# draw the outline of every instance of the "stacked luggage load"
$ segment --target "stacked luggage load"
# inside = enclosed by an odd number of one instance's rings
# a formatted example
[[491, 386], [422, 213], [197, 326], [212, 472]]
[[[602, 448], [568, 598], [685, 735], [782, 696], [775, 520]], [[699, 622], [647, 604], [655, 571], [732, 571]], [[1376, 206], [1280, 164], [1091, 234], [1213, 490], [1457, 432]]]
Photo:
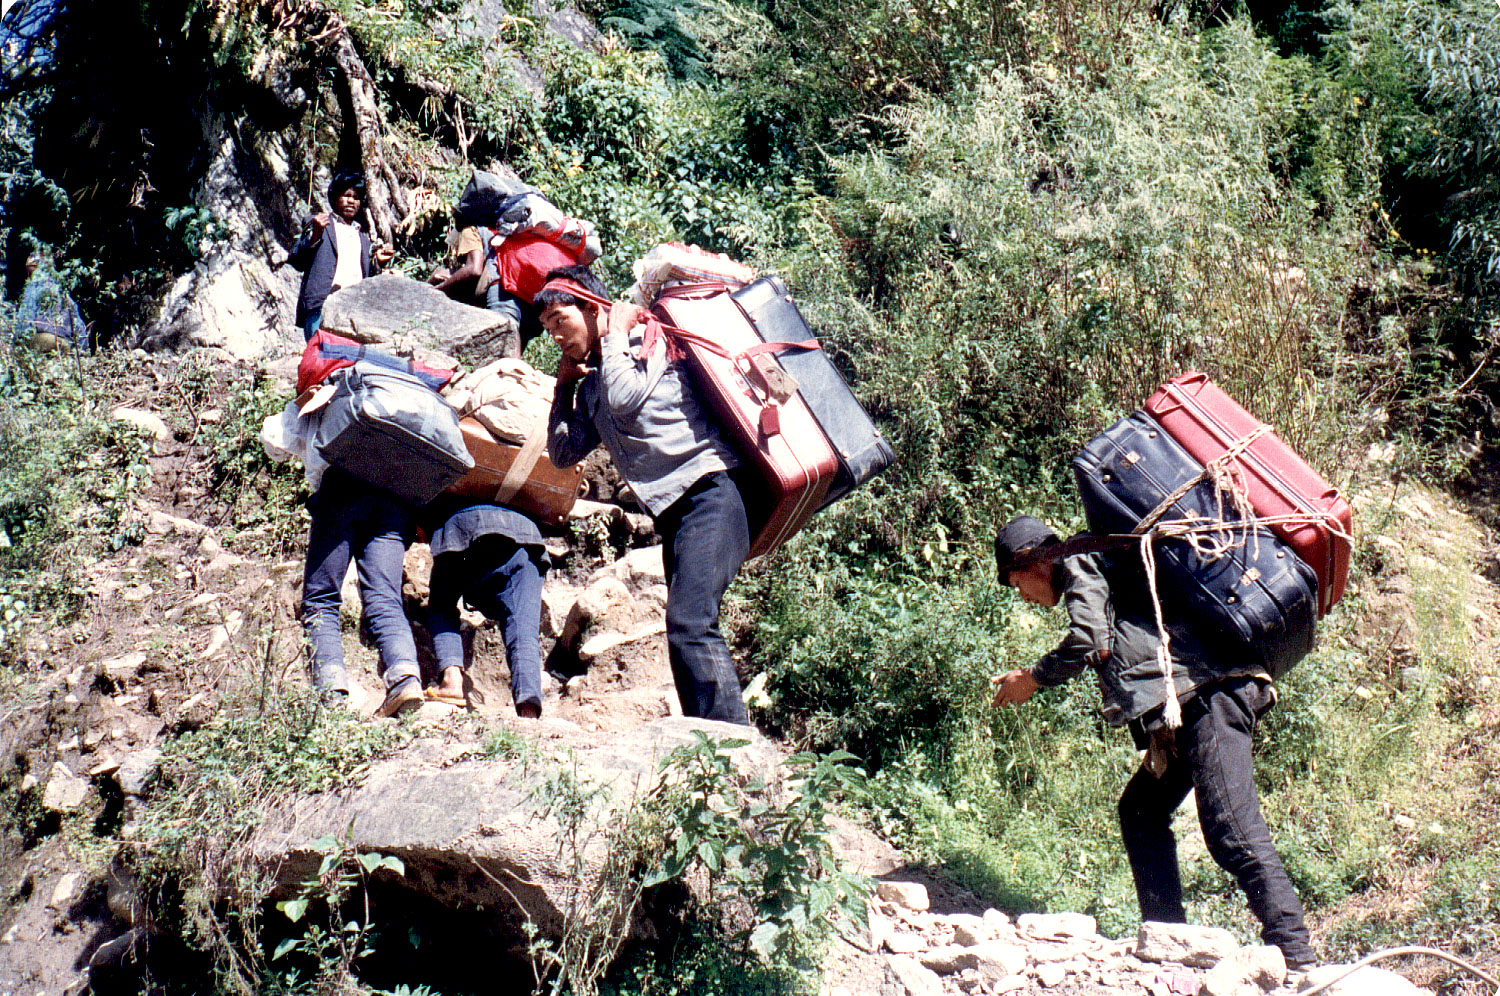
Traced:
[[[1087, 444], [1072, 463], [1091, 533], [1117, 536], [1158, 527], [1153, 543], [1156, 588], [1164, 616], [1189, 620], [1205, 642], [1223, 649], [1226, 667], [1252, 666], [1279, 678], [1312, 649], [1316, 622], [1342, 596], [1347, 583], [1352, 517], [1348, 504], [1295, 453], [1201, 373], [1188, 373], [1165, 383], [1141, 410], [1115, 423]], [[1120, 590], [1141, 590], [1149, 585], [1139, 544], [1121, 545], [1107, 556], [1110, 571], [1127, 580]]]
[[813, 514], [870, 479], [894, 461], [894, 451], [866, 413], [813, 334], [784, 285], [776, 276], [758, 277], [730, 259], [677, 246], [670, 255], [676, 261], [670, 269], [650, 269], [633, 290], [634, 297], [654, 295], [652, 312], [676, 338], [687, 357], [701, 396], [742, 458], [757, 471], [762, 490], [746, 499], [763, 511], [764, 524], [751, 542], [750, 558], [771, 552], [797, 532]]

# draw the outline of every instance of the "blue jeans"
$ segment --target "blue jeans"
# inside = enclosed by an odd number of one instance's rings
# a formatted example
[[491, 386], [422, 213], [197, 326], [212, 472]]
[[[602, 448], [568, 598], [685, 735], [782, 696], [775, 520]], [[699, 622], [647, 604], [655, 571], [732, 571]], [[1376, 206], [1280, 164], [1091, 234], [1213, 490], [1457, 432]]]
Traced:
[[302, 329], [304, 333], [304, 340], [309, 342], [321, 327], [322, 321], [322, 311], [321, 308], [310, 313], [304, 317], [302, 324]]
[[748, 553], [752, 536], [746, 508], [736, 477], [721, 470], [701, 478], [656, 520], [663, 539], [664, 563], [668, 593], [666, 620], [669, 661], [684, 715], [749, 725], [736, 670], [719, 626], [721, 600]]
[[1160, 779], [1141, 768], [1128, 783], [1118, 804], [1122, 835], [1134, 876], [1143, 920], [1185, 923], [1175, 839], [1171, 827], [1172, 815], [1190, 791], [1195, 792], [1201, 828], [1214, 861], [1237, 879], [1255, 916], [1261, 922], [1263, 942], [1281, 948], [1289, 964], [1306, 964], [1313, 959], [1303, 907], [1282, 865], [1262, 816], [1252, 771], [1251, 740], [1255, 724], [1274, 702], [1271, 686], [1253, 677], [1229, 678], [1202, 688], [1183, 707], [1183, 725], [1175, 734], [1175, 752]]
[[486, 305], [487, 309], [509, 317], [515, 322], [517, 333], [507, 334], [502, 342], [501, 356], [519, 358], [527, 344], [542, 331], [539, 319], [540, 310], [520, 297], [505, 290], [497, 278], [486, 290]]
[[351, 558], [356, 560], [364, 617], [377, 643], [387, 688], [420, 673], [412, 631], [406, 617], [401, 592], [405, 549], [412, 535], [413, 507], [387, 492], [367, 485], [337, 468], [330, 467], [310, 504], [312, 515], [304, 579], [302, 618], [313, 655], [315, 686], [322, 690], [349, 691], [340, 628], [341, 588]]
[[537, 552], [498, 534], [481, 537], [462, 552], [445, 553], [436, 558], [432, 574], [429, 624], [439, 669], [465, 665], [456, 603], [460, 597], [473, 609], [500, 623], [510, 670], [512, 699], [517, 707], [528, 702], [541, 706], [541, 654], [539, 637], [543, 570]]

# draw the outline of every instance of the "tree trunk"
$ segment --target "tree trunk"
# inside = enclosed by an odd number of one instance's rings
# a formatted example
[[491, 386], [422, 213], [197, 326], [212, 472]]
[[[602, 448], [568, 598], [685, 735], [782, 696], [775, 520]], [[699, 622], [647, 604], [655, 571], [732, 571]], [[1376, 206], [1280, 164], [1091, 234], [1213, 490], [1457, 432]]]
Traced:
[[367, 188], [366, 207], [373, 232], [381, 241], [392, 242], [397, 225], [408, 213], [406, 194], [387, 158], [384, 137], [386, 124], [378, 103], [373, 80], [355, 48], [349, 30], [344, 28], [333, 42], [333, 55], [345, 82], [349, 101], [354, 113], [352, 123], [358, 138], [362, 168]]

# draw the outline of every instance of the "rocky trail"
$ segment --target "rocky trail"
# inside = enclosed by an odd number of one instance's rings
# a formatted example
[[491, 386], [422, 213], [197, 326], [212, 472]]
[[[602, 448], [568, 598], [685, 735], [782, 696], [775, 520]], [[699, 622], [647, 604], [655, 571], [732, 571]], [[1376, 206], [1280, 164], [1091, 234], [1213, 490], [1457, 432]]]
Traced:
[[[68, 630], [33, 636], [28, 652], [36, 682], [16, 696], [0, 731], [9, 782], [33, 815], [20, 849], [2, 855], [0, 883], [12, 904], [0, 917], [0, 996], [60, 996], [117, 975], [153, 937], [137, 884], [110, 859], [113, 847], [128, 848], [152, 795], [165, 741], [208, 725], [233, 697], [305, 683], [298, 608], [302, 569], [294, 518], [261, 507], [213, 474], [215, 427], [232, 418], [236, 389], [275, 383], [289, 396], [296, 362], [206, 358], [207, 383], [184, 391], [181, 359], [138, 354], [109, 404], [114, 415], [149, 434], [151, 479], [132, 517], [138, 538], [90, 566], [84, 613]], [[543, 631], [548, 670], [542, 719], [515, 717], [500, 636], [481, 616], [467, 616], [470, 707], [427, 702], [408, 721], [413, 739], [352, 789], [289, 799], [266, 814], [249, 850], [274, 876], [281, 897], [305, 876], [317, 837], [341, 833], [357, 850], [401, 856], [408, 873], [384, 902], [421, 909], [454, 925], [454, 935], [516, 951], [522, 922], [517, 906], [542, 925], [559, 917], [567, 886], [553, 866], [551, 827], [528, 816], [517, 761], [486, 750], [498, 730], [530, 743], [545, 757], [567, 757], [600, 781], [639, 786], [671, 747], [690, 742], [695, 729], [726, 738], [744, 730], [680, 718], [665, 654], [662, 556], [648, 518], [621, 500], [607, 473], [596, 466], [570, 525], [548, 536], [555, 566], [545, 582]], [[877, 881], [868, 933], [835, 942], [824, 987], [829, 996], [1039, 993], [1246, 996], [1303, 992], [1328, 977], [1327, 969], [1290, 976], [1276, 949], [1241, 945], [1225, 930], [1147, 924], [1135, 938], [1105, 939], [1088, 916], [1070, 913], [1006, 915], [929, 872], [909, 869], [901, 855], [860, 827], [843, 825], [838, 844], [854, 866]], [[352, 575], [345, 587], [345, 649], [358, 690], [350, 706], [367, 717], [382, 700], [376, 655], [360, 638], [357, 590]], [[1373, 967], [1325, 991], [1369, 996], [1427, 991], [1390, 972]], [[738, 768], [772, 779], [788, 749], [756, 735], [735, 757]], [[432, 561], [424, 544], [408, 551], [405, 592], [412, 617], [420, 622]], [[536, 887], [510, 905], [494, 884], [506, 870]], [[1372, 601], [1396, 613], [1401, 590], [1387, 586]], [[418, 625], [418, 645], [430, 665], [430, 644]]]

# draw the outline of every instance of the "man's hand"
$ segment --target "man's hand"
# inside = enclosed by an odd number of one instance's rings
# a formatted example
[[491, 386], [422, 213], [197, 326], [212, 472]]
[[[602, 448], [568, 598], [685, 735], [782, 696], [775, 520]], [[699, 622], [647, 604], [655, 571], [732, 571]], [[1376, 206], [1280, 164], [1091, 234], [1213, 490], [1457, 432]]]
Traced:
[[558, 386], [565, 385], [582, 378], [592, 372], [592, 368], [583, 363], [575, 361], [565, 355], [560, 358], [556, 376], [556, 382]]
[[330, 223], [331, 217], [329, 213], [323, 212], [312, 217], [310, 225], [312, 233], [315, 238], [320, 236]]
[[372, 251], [372, 257], [375, 262], [383, 266], [394, 258], [395, 251], [392, 245], [384, 243], [380, 243], [375, 245]]
[[621, 303], [613, 303], [609, 310], [607, 333], [626, 332], [644, 321], [646, 313], [642, 308], [633, 304]]
[[1018, 705], [1027, 701], [1040, 687], [1028, 669], [1015, 669], [1004, 674], [992, 677], [991, 682], [995, 690], [992, 700], [992, 707], [998, 707], [1002, 705]]

